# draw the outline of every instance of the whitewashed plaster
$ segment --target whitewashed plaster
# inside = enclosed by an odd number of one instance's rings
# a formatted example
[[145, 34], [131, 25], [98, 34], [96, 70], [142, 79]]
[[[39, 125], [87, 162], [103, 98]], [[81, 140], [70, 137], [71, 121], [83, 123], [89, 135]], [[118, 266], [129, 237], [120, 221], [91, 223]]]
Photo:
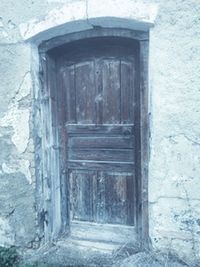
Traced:
[[2, 218], [0, 217], [0, 246], [5, 246], [5, 245], [7, 246], [14, 245], [14, 233], [13, 233], [9, 224], [9, 223], [8, 219]]
[[[34, 19], [19, 25], [22, 38], [25, 40], [32, 38], [39, 38], [38, 42], [44, 39], [57, 36], [63, 34], [89, 29], [95, 26], [128, 28], [145, 30], [154, 25], [157, 13], [157, 5], [151, 3], [147, 4], [141, 3], [136, 3], [130, 0], [127, 0], [125, 5], [123, 0], [102, 0], [100, 4], [98, 0], [89, 0], [85, 2], [81, 1], [70, 2], [59, 9], [55, 9], [53, 10], [43, 17]], [[71, 25], [70, 22], [74, 22]]]

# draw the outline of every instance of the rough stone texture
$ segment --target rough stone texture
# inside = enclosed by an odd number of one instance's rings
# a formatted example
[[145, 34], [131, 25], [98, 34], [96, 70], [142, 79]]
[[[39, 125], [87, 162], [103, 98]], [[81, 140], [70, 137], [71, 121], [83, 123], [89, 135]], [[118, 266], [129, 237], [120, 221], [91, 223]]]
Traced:
[[33, 181], [34, 179], [32, 167], [34, 163], [33, 148], [30, 131], [31, 101], [31, 95], [32, 81], [30, 73], [30, 49], [29, 45], [19, 44], [5, 44], [0, 46], [0, 52], [1, 56], [0, 65], [0, 79], [1, 81], [0, 88], [0, 147], [1, 151], [0, 156], [0, 218], [1, 224], [0, 229], [0, 245], [8, 245], [29, 246], [33, 239], [36, 233], [35, 226], [34, 190]]
[[[199, 62], [200, 54], [200, 25], [199, 21], [200, 7], [198, 0], [136, 0], [128, 0], [127, 5], [158, 4], [158, 15], [155, 26], [150, 31], [150, 100], [151, 134], [151, 152], [149, 174], [149, 212], [150, 234], [153, 248], [173, 252], [191, 264], [200, 262], [200, 185], [199, 181], [200, 149], [200, 113], [199, 109], [200, 93], [200, 66]], [[77, 15], [75, 6], [72, 13], [76, 15], [78, 19], [84, 19], [89, 15], [98, 13], [98, 6], [94, 5], [92, 1], [60, 0], [22, 0], [18, 1], [8, 0], [1, 0], [0, 5], [0, 151], [0, 245], [37, 246], [37, 225], [35, 213], [35, 194], [34, 151], [32, 137], [32, 95], [31, 48], [28, 43], [24, 42], [21, 36], [23, 25], [28, 25], [29, 21], [39, 23], [46, 23], [51, 26], [58, 18], [52, 17], [52, 24], [48, 24], [49, 14], [56, 14], [57, 10], [66, 10], [67, 3], [79, 7]], [[101, 4], [99, 16], [112, 14], [107, 5]], [[119, 7], [119, 1], [110, 0], [111, 6], [116, 4], [123, 15], [123, 8], [127, 8], [125, 1]], [[72, 23], [74, 18], [68, 13]], [[61, 20], [60, 24], [67, 22]], [[133, 7], [133, 15], [135, 11]]]

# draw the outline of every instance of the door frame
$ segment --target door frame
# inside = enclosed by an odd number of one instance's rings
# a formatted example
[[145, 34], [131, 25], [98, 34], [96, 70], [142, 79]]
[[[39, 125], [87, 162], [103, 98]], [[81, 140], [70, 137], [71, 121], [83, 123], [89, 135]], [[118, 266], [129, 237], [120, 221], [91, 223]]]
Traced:
[[139, 137], [138, 148], [139, 158], [138, 162], [137, 185], [137, 224], [138, 240], [142, 248], [148, 248], [149, 244], [148, 201], [148, 175], [149, 153], [149, 101], [148, 78], [148, 65], [149, 31], [137, 31], [125, 29], [111, 28], [95, 28], [91, 30], [59, 36], [43, 42], [39, 47], [39, 71], [40, 89], [38, 97], [34, 104], [34, 111], [39, 109], [40, 114], [34, 114], [35, 136], [36, 176], [36, 192], [38, 220], [41, 236], [44, 236], [45, 243], [68, 235], [70, 230], [68, 209], [69, 197], [68, 186], [66, 176], [66, 165], [65, 131], [60, 112], [65, 101], [56, 92], [56, 74], [55, 76], [56, 63], [54, 59], [51, 55], [51, 50], [68, 43], [93, 37], [117, 37], [128, 38], [139, 42], [140, 51], [139, 60], [139, 102], [140, 124], [135, 127], [139, 127]]

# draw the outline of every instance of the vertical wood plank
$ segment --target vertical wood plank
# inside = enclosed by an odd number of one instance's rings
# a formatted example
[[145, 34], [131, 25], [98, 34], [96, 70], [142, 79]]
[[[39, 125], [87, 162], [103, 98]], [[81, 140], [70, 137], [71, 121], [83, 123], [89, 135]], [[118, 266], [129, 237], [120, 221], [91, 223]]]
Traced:
[[43, 183], [43, 187], [44, 189], [43, 194], [44, 200], [43, 219], [45, 236], [45, 240], [47, 243], [50, 239], [51, 241], [52, 225], [52, 216], [51, 187], [50, 164], [50, 150], [48, 149], [50, 146], [50, 126], [51, 120], [49, 120], [48, 115], [50, 112], [50, 89], [49, 84], [50, 82], [48, 73], [49, 69], [49, 57], [45, 54], [41, 54], [41, 62], [44, 76], [44, 80], [45, 82], [43, 88], [41, 101], [42, 103], [41, 115], [42, 123], [42, 155]]
[[[63, 96], [65, 102], [66, 110], [66, 118], [67, 119], [63, 120], [69, 123], [75, 123], [76, 121], [76, 94], [75, 75], [75, 67], [73, 63], [71, 66], [67, 66], [62, 72], [62, 80], [65, 94]], [[65, 97], [66, 95], [66, 99]]]
[[141, 245], [144, 247], [148, 248], [149, 244], [149, 231], [148, 208], [148, 175], [149, 153], [149, 111], [148, 113], [149, 108], [148, 101], [149, 103], [148, 80], [148, 54], [149, 44], [148, 40], [146, 41], [140, 41], [140, 149], [141, 154], [140, 159], [141, 160], [140, 165], [142, 167], [138, 170], [141, 170], [141, 175], [138, 180], [139, 184], [138, 183], [139, 201], [139, 209], [137, 213], [138, 215], [138, 223], [140, 235]]
[[114, 59], [104, 59], [102, 62], [102, 68], [103, 90], [103, 123], [120, 123], [120, 60]]
[[98, 124], [102, 124], [103, 122], [103, 87], [102, 67], [102, 60], [100, 59], [96, 59], [95, 62], [95, 79], [96, 95], [95, 99], [96, 109], [96, 123]]
[[131, 63], [130, 60], [121, 60], [121, 122], [122, 124], [131, 123], [134, 121], [134, 111], [135, 103], [134, 92], [135, 88], [134, 84], [135, 76], [135, 67], [134, 65], [133, 58]]
[[52, 159], [52, 166], [55, 166], [55, 171], [52, 170], [52, 177], [54, 185], [54, 189], [55, 199], [56, 200], [54, 208], [55, 209], [54, 216], [55, 225], [53, 233], [56, 233], [53, 235], [59, 236], [69, 231], [69, 203], [68, 199], [69, 197], [69, 193], [67, 175], [67, 158], [66, 149], [67, 145], [66, 141], [67, 139], [66, 130], [64, 124], [67, 119], [67, 108], [71, 108], [66, 105], [67, 93], [64, 82], [62, 74], [63, 74], [60, 70], [58, 59], [54, 59], [56, 63], [57, 67], [56, 78], [56, 88], [59, 88], [59, 90], [53, 89], [56, 93], [57, 113], [58, 118], [53, 137], [55, 145], [52, 148], [52, 152], [54, 156]]
[[101, 171], [98, 171], [97, 174], [97, 202], [95, 203], [97, 208], [96, 209], [97, 213], [96, 214], [96, 222], [101, 223], [103, 223], [108, 220], [107, 219], [105, 211], [105, 177]]
[[94, 74], [95, 70], [93, 61], [87, 61], [85, 62], [77, 63], [75, 66], [75, 74], [76, 80], [75, 78], [76, 90], [76, 111], [77, 123], [96, 123], [96, 116], [95, 112], [96, 110], [95, 99], [96, 95], [95, 86]]
[[136, 208], [137, 203], [136, 196], [137, 189], [136, 188], [136, 172], [134, 169], [134, 171], [130, 176], [130, 173], [127, 177], [126, 189], [127, 191], [127, 201], [128, 199], [127, 206], [127, 222], [126, 220], [127, 225], [136, 225], [137, 227], [136, 220], [136, 214], [137, 206]]

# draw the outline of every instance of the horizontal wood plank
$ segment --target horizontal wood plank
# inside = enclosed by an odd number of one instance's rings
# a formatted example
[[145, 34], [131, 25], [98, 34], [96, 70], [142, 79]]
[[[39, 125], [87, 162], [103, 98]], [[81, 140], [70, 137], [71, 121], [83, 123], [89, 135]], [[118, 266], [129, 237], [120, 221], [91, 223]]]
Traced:
[[74, 149], [70, 151], [69, 156], [69, 160], [85, 160], [104, 161], [113, 161], [132, 162], [134, 159], [134, 157], [133, 150], [131, 149], [88, 149]]
[[126, 136], [133, 135], [134, 131], [134, 126], [133, 124], [129, 125], [117, 125], [115, 124], [105, 125], [83, 124], [82, 125], [76, 124], [66, 124], [66, 129], [68, 134], [72, 135], [79, 134], [97, 134], [95, 135], [102, 134], [117, 135], [121, 135]]
[[128, 149], [133, 148], [133, 144], [134, 142], [133, 138], [127, 137], [104, 137], [100, 136], [96, 137], [90, 136], [82, 137], [77, 136], [69, 138], [68, 144], [68, 148], [76, 149], [77, 148], [81, 149], [88, 148], [99, 148], [116, 149], [114, 148], [121, 149]]
[[97, 170], [104, 171], [102, 170], [111, 171], [115, 171], [128, 172], [132, 172], [134, 169], [134, 164], [133, 162], [129, 163], [125, 162], [104, 161], [97, 161], [75, 160], [69, 160], [68, 163], [68, 167], [69, 169], [90, 170]]

